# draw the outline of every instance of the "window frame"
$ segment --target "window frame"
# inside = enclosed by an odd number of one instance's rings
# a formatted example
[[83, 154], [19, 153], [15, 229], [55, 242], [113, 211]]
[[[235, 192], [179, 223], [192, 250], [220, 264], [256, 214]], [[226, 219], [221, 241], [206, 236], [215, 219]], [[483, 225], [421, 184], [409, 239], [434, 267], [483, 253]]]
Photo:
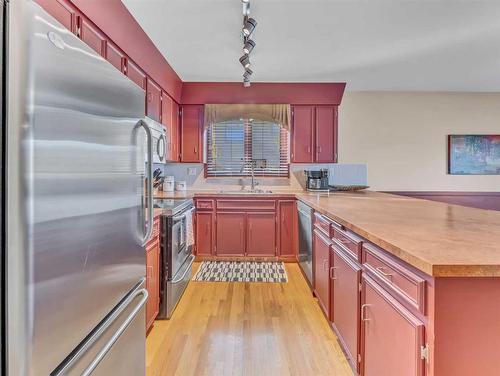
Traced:
[[[211, 146], [208, 142], [208, 134], [211, 130], [209, 125], [205, 130], [203, 137], [204, 146], [204, 177], [208, 179], [235, 178], [250, 178], [252, 173], [234, 173], [226, 175], [213, 175], [208, 173], [208, 158], [209, 149]], [[291, 153], [290, 149], [291, 141], [291, 132], [280, 127], [280, 132], [286, 132], [286, 140], [287, 144], [286, 157], [287, 160], [286, 165], [286, 173], [278, 174], [274, 174], [255, 172], [255, 178], [282, 179], [289, 179], [290, 175]], [[252, 132], [251, 127], [252, 121], [246, 120], [239, 120], [244, 123], [244, 151], [245, 161], [252, 152], [252, 149], [247, 149], [247, 144], [246, 140], [252, 138]], [[282, 137], [283, 137], [280, 133], [280, 154], [281, 156]]]

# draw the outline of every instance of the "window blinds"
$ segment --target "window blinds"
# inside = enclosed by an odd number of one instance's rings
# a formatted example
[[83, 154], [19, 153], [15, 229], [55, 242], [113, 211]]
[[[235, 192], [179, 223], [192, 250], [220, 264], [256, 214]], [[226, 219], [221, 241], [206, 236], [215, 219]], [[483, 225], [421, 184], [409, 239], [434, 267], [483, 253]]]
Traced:
[[255, 176], [289, 177], [289, 159], [288, 154], [289, 137], [288, 132], [277, 124], [266, 122], [231, 121], [211, 124], [207, 130], [207, 154], [206, 173], [207, 177], [224, 176], [251, 176], [252, 162]]

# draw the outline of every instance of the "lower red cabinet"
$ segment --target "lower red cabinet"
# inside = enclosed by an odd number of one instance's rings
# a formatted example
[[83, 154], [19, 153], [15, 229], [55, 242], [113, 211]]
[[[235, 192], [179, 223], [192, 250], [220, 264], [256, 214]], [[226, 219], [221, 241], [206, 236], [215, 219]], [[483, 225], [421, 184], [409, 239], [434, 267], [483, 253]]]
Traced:
[[295, 200], [279, 200], [279, 207], [279, 253], [280, 257], [285, 258], [295, 259], [296, 251], [295, 252], [296, 238], [298, 234], [298, 229], [296, 224], [297, 216], [295, 204]]
[[330, 316], [330, 249], [331, 243], [329, 239], [315, 228], [313, 238], [313, 253], [314, 291], [320, 306], [328, 319]]
[[213, 212], [197, 212], [196, 217], [196, 255], [203, 255], [207, 256], [212, 255], [212, 250], [214, 246], [213, 231]]
[[245, 256], [245, 212], [217, 212], [217, 239], [216, 252], [217, 256]]
[[363, 358], [362, 371], [362, 376], [422, 376], [424, 372], [424, 362], [421, 358], [421, 346], [424, 346], [424, 324], [399, 303], [374, 280], [363, 273], [362, 280], [362, 305], [361, 309], [362, 345]]
[[360, 324], [360, 295], [359, 286], [361, 279], [361, 267], [347, 255], [344, 251], [334, 244], [332, 249], [333, 263], [332, 269], [331, 313], [334, 327], [339, 339], [342, 344], [349, 362], [350, 362], [353, 369], [359, 372], [358, 362], [359, 346]]
[[148, 300], [146, 306], [146, 330], [149, 330], [158, 314], [159, 310], [159, 277], [160, 255], [160, 246], [159, 237], [157, 236], [156, 238], [148, 243], [146, 247], [146, 288], [148, 292]]
[[276, 218], [274, 212], [249, 212], [247, 215], [247, 226], [246, 224], [247, 231], [246, 254], [248, 256], [274, 256], [276, 251], [276, 231], [275, 226]]

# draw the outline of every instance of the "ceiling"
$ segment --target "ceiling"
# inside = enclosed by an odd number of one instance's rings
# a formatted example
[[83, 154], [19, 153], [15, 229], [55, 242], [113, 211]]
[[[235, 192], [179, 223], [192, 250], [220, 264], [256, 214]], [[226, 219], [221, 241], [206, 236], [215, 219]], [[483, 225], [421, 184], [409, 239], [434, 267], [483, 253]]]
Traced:
[[[251, 0], [251, 15], [259, 22], [253, 37], [257, 44], [251, 55], [254, 82], [347, 82], [347, 90], [482, 91], [500, 91], [500, 0]], [[242, 81], [242, 68], [238, 60], [242, 53], [240, 33], [242, 20], [242, 8], [240, 0], [122, 0], [183, 81]]]

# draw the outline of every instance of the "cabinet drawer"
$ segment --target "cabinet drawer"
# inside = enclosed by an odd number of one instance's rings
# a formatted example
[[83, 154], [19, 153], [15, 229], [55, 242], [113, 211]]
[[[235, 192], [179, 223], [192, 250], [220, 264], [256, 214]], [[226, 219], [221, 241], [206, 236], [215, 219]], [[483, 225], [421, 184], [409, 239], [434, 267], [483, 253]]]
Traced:
[[205, 199], [199, 199], [197, 200], [196, 201], [196, 208], [202, 210], [213, 210], [214, 208], [214, 202], [213, 200]]
[[395, 260], [384, 252], [373, 245], [364, 243], [362, 247], [363, 249], [363, 265], [366, 270], [372, 274], [387, 287], [390, 292], [412, 307], [425, 314], [425, 280]]
[[358, 236], [350, 231], [346, 230], [339, 229], [339, 228], [332, 224], [332, 229], [333, 237], [337, 242], [343, 246], [343, 247], [356, 261], [361, 262], [362, 239]]
[[275, 210], [276, 204], [275, 200], [229, 200], [221, 199], [217, 201], [217, 209], [226, 209], [247, 210]]
[[323, 232], [326, 236], [331, 237], [331, 222], [330, 220], [319, 213], [318, 212], [314, 212], [314, 227]]

